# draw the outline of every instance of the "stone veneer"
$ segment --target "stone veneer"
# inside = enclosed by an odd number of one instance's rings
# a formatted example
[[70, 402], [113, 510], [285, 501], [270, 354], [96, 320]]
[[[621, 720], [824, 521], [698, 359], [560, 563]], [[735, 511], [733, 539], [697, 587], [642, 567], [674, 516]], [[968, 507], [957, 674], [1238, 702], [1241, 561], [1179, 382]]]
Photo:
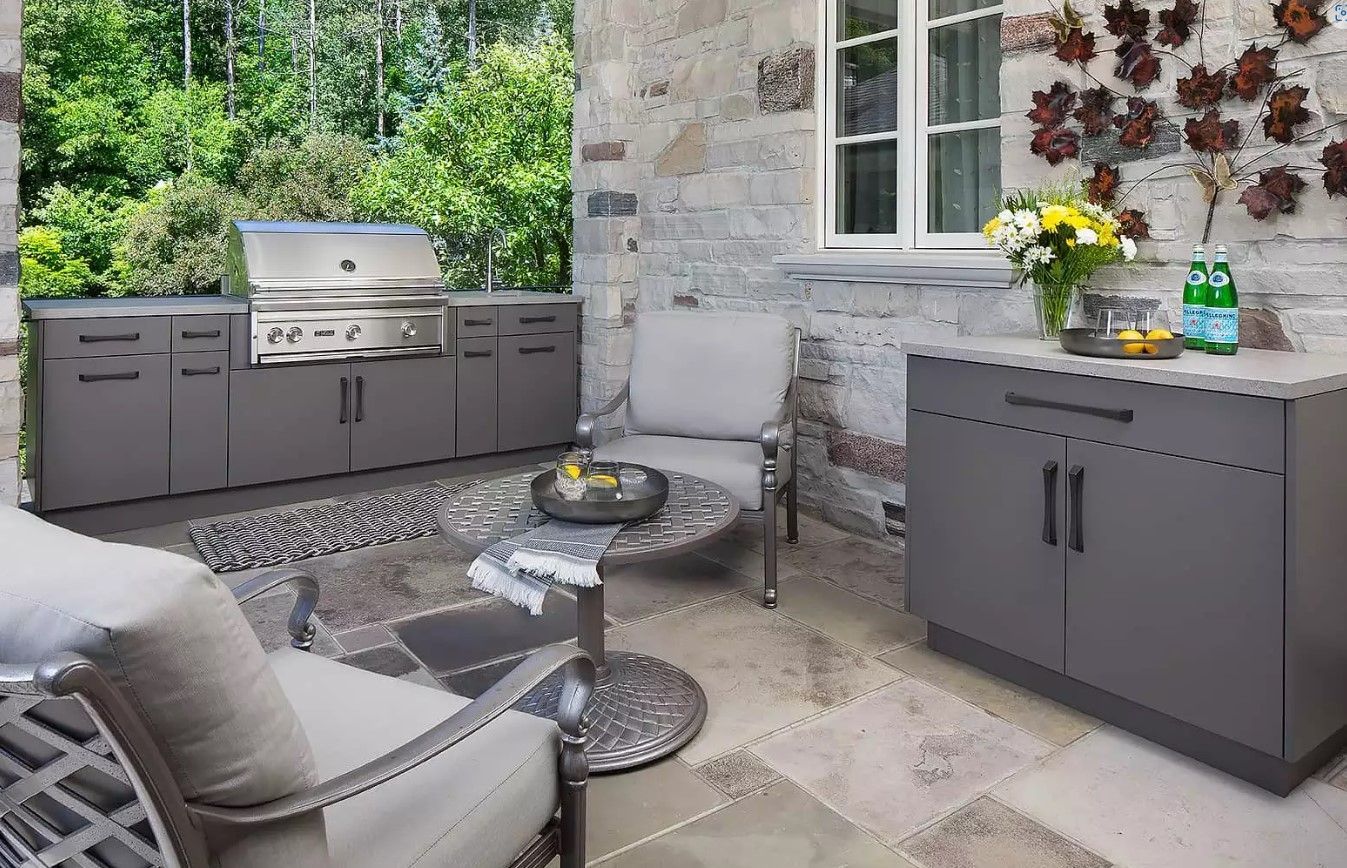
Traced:
[[[947, 335], [1025, 331], [1032, 327], [1032, 301], [1021, 289], [790, 279], [772, 257], [816, 250], [816, 134], [813, 67], [820, 0], [578, 0], [576, 15], [577, 80], [574, 157], [576, 293], [584, 297], [581, 402], [592, 410], [615, 392], [627, 375], [632, 323], [642, 310], [682, 309], [774, 310], [803, 329], [801, 456], [802, 498], [836, 523], [877, 536], [885, 531], [884, 503], [905, 503], [905, 340]], [[1303, 195], [1300, 212], [1256, 224], [1232, 200], [1217, 213], [1213, 237], [1230, 243], [1246, 310], [1246, 340], [1267, 348], [1347, 351], [1347, 201], [1329, 202], [1318, 184]], [[1082, 84], [1044, 51], [1052, 38], [1040, 0], [1007, 0], [1003, 32], [1004, 181], [1010, 187], [1047, 176], [1048, 164], [1028, 153], [1030, 93], [1059, 77]], [[1143, 185], [1136, 197], [1149, 214], [1155, 242], [1142, 248], [1150, 264], [1096, 282], [1112, 303], [1176, 309], [1190, 245], [1205, 216], [1191, 180], [1164, 180]], [[1347, 118], [1347, 30], [1324, 31], [1308, 51], [1287, 45], [1283, 54], [1306, 67], [1317, 120]], [[1268, 3], [1258, 0], [1210, 2], [1205, 47], [1224, 61], [1236, 44], [1272, 30]], [[1100, 0], [1075, 0], [1101, 38], [1098, 75], [1109, 75], [1112, 41], [1102, 29]], [[1179, 62], [1165, 57], [1163, 80], [1152, 87], [1153, 94], [1172, 94]], [[1124, 175], [1138, 179], [1155, 165], [1142, 161], [1123, 164]]]
[[19, 380], [18, 349], [19, 327], [17, 230], [18, 208], [18, 179], [20, 168], [19, 126], [21, 111], [21, 85], [22, 51], [20, 37], [22, 0], [5, 0], [0, 6], [0, 504], [15, 504], [19, 498], [18, 443], [22, 401]]

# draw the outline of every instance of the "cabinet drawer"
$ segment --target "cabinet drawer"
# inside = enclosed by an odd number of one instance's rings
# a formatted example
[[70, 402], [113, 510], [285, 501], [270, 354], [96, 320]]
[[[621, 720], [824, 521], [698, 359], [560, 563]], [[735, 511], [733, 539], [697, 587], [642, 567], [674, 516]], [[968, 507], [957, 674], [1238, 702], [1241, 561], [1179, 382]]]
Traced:
[[220, 351], [229, 349], [229, 315], [212, 315], [178, 316], [172, 317], [172, 351], [176, 353]]
[[457, 309], [457, 335], [460, 339], [472, 337], [489, 336], [496, 336], [498, 329], [498, 309], [493, 306], [471, 306]]
[[464, 456], [497, 452], [498, 405], [497, 339], [493, 337], [478, 337], [461, 341], [458, 346], [457, 365], [457, 455]]
[[210, 353], [180, 353], [172, 356], [171, 382], [170, 493], [174, 494], [221, 488], [227, 486], [228, 398], [229, 356], [227, 351]]
[[40, 508], [50, 510], [169, 494], [169, 358], [168, 354], [108, 358], [51, 360], [42, 364], [42, 402]]
[[498, 449], [502, 452], [552, 444], [568, 443], [572, 440], [577, 416], [576, 361], [576, 338], [573, 332], [528, 336], [500, 337], [498, 344], [498, 369], [499, 387], [498, 410]]
[[908, 408], [1123, 446], [1278, 473], [1285, 471], [1285, 405], [1277, 400], [999, 366], [914, 356], [909, 359]]
[[45, 359], [77, 358], [168, 353], [170, 349], [171, 317], [121, 317], [60, 320], [53, 320], [43, 323], [42, 342], [42, 354]]
[[517, 335], [561, 332], [566, 331], [574, 332], [577, 325], [576, 307], [573, 303], [535, 304], [499, 307], [499, 335]]

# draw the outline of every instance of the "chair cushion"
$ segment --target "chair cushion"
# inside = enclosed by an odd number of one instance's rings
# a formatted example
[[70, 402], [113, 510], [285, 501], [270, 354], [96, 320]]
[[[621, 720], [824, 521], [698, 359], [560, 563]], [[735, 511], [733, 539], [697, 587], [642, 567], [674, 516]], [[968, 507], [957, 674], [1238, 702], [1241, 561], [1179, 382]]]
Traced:
[[[341, 868], [388, 868], [444, 866], [483, 868], [505, 868], [542, 829], [559, 808], [558, 761], [560, 742], [556, 723], [516, 712], [509, 712], [436, 758], [392, 780], [324, 810], [332, 862]], [[272, 667], [300, 717], [312, 743], [321, 779], [327, 780], [399, 747], [468, 705], [469, 700], [444, 691], [371, 673], [288, 648], [272, 653]]]
[[795, 342], [794, 329], [786, 319], [770, 314], [717, 312], [703, 313], [675, 311], [642, 313], [636, 320], [625, 431], [629, 434], [648, 434], [724, 440], [757, 440], [763, 424], [781, 413], [792, 375]]
[[0, 662], [36, 663], [64, 650], [84, 654], [102, 667], [142, 714], [187, 799], [222, 806], [253, 805], [297, 792], [316, 781], [314, 759], [300, 722], [272, 672], [258, 640], [228, 590], [204, 565], [169, 552], [98, 541], [60, 528], [14, 508], [0, 507], [0, 550], [6, 553], [5, 569], [0, 570]]
[[742, 509], [757, 510], [762, 509], [763, 453], [759, 443], [722, 440], [704, 440], [688, 438], [644, 435], [634, 435], [619, 438], [595, 449], [594, 458], [643, 464], [663, 470], [685, 473], [712, 481], [726, 488], [736, 497]]

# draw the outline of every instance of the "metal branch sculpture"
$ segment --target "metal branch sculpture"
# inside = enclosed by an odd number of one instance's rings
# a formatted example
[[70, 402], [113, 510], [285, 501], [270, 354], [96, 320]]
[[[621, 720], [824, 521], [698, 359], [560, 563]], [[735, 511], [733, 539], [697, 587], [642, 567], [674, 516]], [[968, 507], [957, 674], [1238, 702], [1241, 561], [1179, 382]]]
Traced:
[[[1083, 73], [1093, 86], [1078, 91], [1063, 80], [1033, 94], [1034, 109], [1027, 114], [1035, 125], [1029, 149], [1054, 165], [1080, 155], [1082, 139], [1116, 134], [1119, 145], [1144, 155], [1155, 140], [1157, 125], [1171, 126], [1191, 153], [1139, 178], [1123, 192], [1119, 167], [1099, 162], [1084, 185], [1091, 200], [1110, 207], [1124, 200], [1140, 183], [1179, 169], [1196, 181], [1208, 206], [1202, 239], [1208, 241], [1217, 204], [1225, 193], [1243, 189], [1237, 200], [1256, 221], [1295, 211], [1299, 194], [1309, 185], [1302, 173], [1321, 171], [1326, 195], [1347, 197], [1347, 138], [1328, 142], [1315, 166], [1277, 165], [1272, 158], [1289, 147], [1315, 139], [1347, 123], [1346, 119], [1303, 132], [1313, 115], [1305, 106], [1311, 90], [1294, 82], [1305, 69], [1284, 70], [1278, 54], [1286, 43], [1305, 45], [1329, 24], [1323, 12], [1324, 0], [1282, 0], [1269, 5], [1281, 40], [1265, 46], [1252, 41], [1236, 59], [1213, 70], [1207, 63], [1204, 44], [1205, 2], [1177, 0], [1152, 21], [1151, 11], [1124, 0], [1104, 7], [1105, 30], [1116, 39], [1114, 77], [1132, 86], [1128, 95], [1095, 76], [1087, 65], [1100, 54], [1100, 39], [1066, 0], [1050, 19], [1056, 34], [1053, 56]], [[1177, 79], [1177, 103], [1192, 113], [1171, 118], [1146, 92], [1169, 59], [1185, 64], [1187, 75]], [[1125, 233], [1137, 238], [1150, 237], [1144, 213], [1130, 208], [1122, 212]], [[1223, 113], [1228, 104], [1262, 102], [1249, 126]], [[1196, 63], [1176, 52], [1196, 38]], [[1263, 140], [1252, 143], [1261, 124]]]

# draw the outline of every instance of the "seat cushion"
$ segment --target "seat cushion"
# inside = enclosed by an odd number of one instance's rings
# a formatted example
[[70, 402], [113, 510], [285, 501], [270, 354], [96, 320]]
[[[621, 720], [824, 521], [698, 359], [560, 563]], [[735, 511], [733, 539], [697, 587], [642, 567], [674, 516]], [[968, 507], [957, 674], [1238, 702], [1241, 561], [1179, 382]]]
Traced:
[[764, 423], [777, 417], [782, 411], [793, 372], [795, 332], [788, 320], [772, 314], [674, 311], [642, 313], [635, 326], [626, 433], [742, 441], [757, 440]]
[[[329, 849], [336, 868], [400, 868], [406, 865], [505, 868], [547, 823], [559, 808], [558, 763], [560, 740], [556, 723], [516, 712], [508, 713], [432, 760], [392, 780], [325, 810]], [[271, 654], [272, 668], [308, 732], [322, 780], [328, 780], [401, 746], [467, 705], [470, 700], [433, 688], [374, 674], [289, 648]]]
[[0, 574], [0, 663], [36, 663], [66, 650], [86, 655], [102, 667], [142, 715], [186, 798], [220, 806], [253, 805], [297, 792], [316, 781], [314, 759], [300, 722], [267, 663], [265, 653], [227, 588], [202, 564], [169, 552], [103, 542], [67, 531], [14, 508], [0, 506], [0, 548], [7, 560]]
[[763, 502], [763, 453], [759, 443], [645, 435], [633, 435], [619, 438], [595, 449], [594, 458], [642, 464], [666, 471], [680, 472], [710, 480], [726, 488], [736, 497], [742, 509], [760, 510]]

